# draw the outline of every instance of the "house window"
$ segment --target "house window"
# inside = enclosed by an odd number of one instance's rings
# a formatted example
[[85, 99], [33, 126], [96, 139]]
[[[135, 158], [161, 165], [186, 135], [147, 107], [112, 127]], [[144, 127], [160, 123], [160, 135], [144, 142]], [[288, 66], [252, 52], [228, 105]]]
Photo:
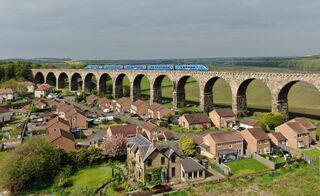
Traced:
[[188, 179], [191, 179], [192, 177], [192, 173], [190, 173], [192, 172], [188, 173]]
[[161, 157], [161, 164], [164, 165], [165, 163], [165, 157]]
[[172, 163], [175, 163], [176, 159], [176, 156], [173, 155], [171, 158]]
[[147, 160], [147, 165], [150, 166], [152, 166], [152, 160], [150, 159]]
[[152, 180], [152, 174], [148, 174], [147, 177], [146, 181], [149, 182], [153, 181]]
[[221, 147], [221, 144], [217, 144], [218, 147]]
[[185, 172], [183, 170], [182, 177], [185, 178]]
[[197, 174], [198, 174], [196, 170], [194, 173], [194, 178], [197, 178]]
[[171, 170], [171, 176], [174, 177], [175, 177], [175, 168], [174, 166]]
[[203, 173], [202, 169], [200, 172], [199, 170], [199, 177], [202, 177]]

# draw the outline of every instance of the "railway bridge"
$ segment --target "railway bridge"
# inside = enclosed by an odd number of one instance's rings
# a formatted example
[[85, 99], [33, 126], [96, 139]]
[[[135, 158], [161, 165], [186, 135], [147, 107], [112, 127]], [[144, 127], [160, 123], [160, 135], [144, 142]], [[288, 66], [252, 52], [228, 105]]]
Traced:
[[254, 80], [261, 80], [270, 91], [272, 98], [272, 112], [281, 112], [284, 116], [288, 116], [288, 94], [291, 87], [297, 82], [302, 81], [312, 85], [320, 91], [320, 73], [302, 73], [290, 72], [286, 73], [260, 72], [233, 72], [211, 71], [179, 71], [175, 70], [171, 71], [161, 70], [99, 70], [77, 69], [32, 69], [35, 83], [39, 84], [43, 83], [47, 83], [52, 85], [59, 89], [68, 87], [70, 91], [84, 91], [91, 88], [95, 79], [96, 82], [96, 91], [99, 93], [106, 91], [106, 80], [112, 79], [112, 94], [115, 99], [123, 96], [123, 81], [126, 75], [130, 81], [130, 96], [133, 101], [141, 98], [141, 81], [144, 76], [148, 78], [150, 83], [150, 102], [162, 103], [162, 92], [161, 85], [163, 80], [166, 76], [172, 81], [173, 89], [173, 105], [174, 109], [184, 107], [186, 94], [185, 87], [187, 80], [191, 77], [195, 78], [198, 83], [200, 91], [200, 107], [206, 112], [210, 112], [213, 108], [213, 88], [216, 81], [220, 78], [224, 79], [230, 86], [232, 94], [232, 108], [237, 115], [241, 116], [245, 115], [247, 111], [247, 105], [246, 90], [249, 84]]

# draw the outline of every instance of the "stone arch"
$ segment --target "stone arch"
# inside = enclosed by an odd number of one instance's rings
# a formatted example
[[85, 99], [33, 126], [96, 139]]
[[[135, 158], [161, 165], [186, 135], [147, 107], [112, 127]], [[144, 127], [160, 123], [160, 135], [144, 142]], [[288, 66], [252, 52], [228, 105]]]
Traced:
[[[276, 111], [279, 112], [287, 119], [289, 118], [289, 94], [293, 86], [294, 86], [298, 83], [304, 84], [306, 88], [310, 87], [315, 88], [319, 95], [319, 90], [315, 84], [301, 80], [294, 80], [284, 84], [280, 89], [277, 95], [276, 96]], [[312, 118], [320, 118], [320, 115], [318, 114], [312, 114], [308, 112], [307, 112], [303, 114]], [[306, 98], [311, 102], [313, 102], [317, 100], [316, 97], [310, 97], [310, 99]], [[300, 96], [295, 94], [295, 97], [301, 97]], [[305, 96], [306, 95], [301, 95], [303, 96]], [[315, 104], [318, 105], [318, 103]]]
[[[115, 98], [119, 98], [124, 96], [124, 91], [123, 93], [124, 89], [123, 86], [123, 82], [125, 78], [129, 78], [128, 77], [126, 74], [122, 73], [118, 75], [115, 80], [115, 85], [114, 83], [115, 87], [114, 88], [115, 90], [114, 95], [115, 93]], [[130, 91], [130, 90], [129, 88], [129, 93]], [[129, 87], [130, 88], [130, 84]]]
[[78, 73], [74, 73], [71, 77], [71, 91], [77, 91], [82, 89], [83, 81], [81, 75]]
[[[197, 80], [193, 77], [189, 75], [185, 75], [187, 76], [183, 76], [178, 80], [176, 90], [176, 108], [180, 108], [185, 106], [186, 100], [186, 92], [185, 87], [187, 83], [187, 82], [190, 78], [194, 78], [196, 81], [199, 88], [199, 84]], [[199, 91], [199, 96], [200, 94], [200, 89]]]
[[50, 85], [55, 87], [56, 85], [57, 80], [55, 74], [53, 72], [49, 72], [46, 77], [46, 83]]
[[84, 91], [87, 92], [93, 92], [97, 90], [97, 78], [93, 73], [89, 73], [85, 75], [84, 84]]
[[69, 85], [69, 79], [68, 75], [64, 72], [63, 72], [59, 74], [58, 79], [58, 89], [62, 89], [68, 87]]
[[[150, 81], [148, 77], [146, 75], [142, 74], [138, 74], [133, 80], [132, 91], [132, 100], [135, 101], [138, 99], [142, 99], [143, 101], [144, 97], [143, 99], [141, 91], [141, 86], [143, 78], [146, 78], [148, 81], [150, 87], [150, 85]], [[149, 92], [150, 90], [150, 89], [149, 87]]]
[[34, 77], [34, 82], [37, 84], [41, 84], [45, 83], [45, 79], [43, 74], [41, 72], [37, 72]]
[[232, 99], [232, 95], [231, 88], [230, 84], [224, 79], [220, 77], [216, 76], [211, 78], [206, 82], [204, 86], [202, 98], [203, 100], [203, 105], [202, 107], [204, 112], [211, 112], [214, 108], [214, 93], [215, 95], [214, 89], [215, 84], [216, 86], [217, 81], [219, 81], [221, 80], [228, 85], [230, 93], [230, 99]]
[[162, 84], [165, 78], [168, 78], [170, 80], [171, 84], [170, 86], [173, 86], [173, 81], [166, 75], [160, 75], [156, 77], [153, 83], [153, 102], [160, 103], [160, 105], [163, 101], [163, 99], [162, 88], [163, 88]]
[[110, 75], [106, 73], [105, 73], [101, 75], [99, 81], [99, 93], [105, 95], [110, 98], [112, 97], [113, 87], [112, 79]]
[[[262, 80], [255, 78], [250, 78], [243, 81], [242, 81], [237, 90], [236, 98], [237, 108], [237, 115], [240, 116], [246, 116], [250, 113], [249, 112], [247, 104], [247, 89], [250, 84], [254, 81], [261, 81], [268, 90], [271, 97], [271, 93], [270, 89]], [[270, 109], [271, 107], [271, 98], [270, 99]]]

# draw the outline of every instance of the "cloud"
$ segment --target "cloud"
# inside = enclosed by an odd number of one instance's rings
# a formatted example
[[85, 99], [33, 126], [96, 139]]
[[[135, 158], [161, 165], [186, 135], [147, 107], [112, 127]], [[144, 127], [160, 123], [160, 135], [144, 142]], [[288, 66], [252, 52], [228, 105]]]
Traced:
[[315, 0], [302, 1], [298, 0], [247, 0], [243, 1], [231, 0], [225, 1], [219, 0], [160, 0], [110, 0], [106, 1], [96, 0], [30, 0], [26, 1], [12, 0], [2, 0], [0, 8], [0, 58], [17, 57], [68, 57], [80, 59], [123, 59], [201, 57], [236, 56], [305, 55], [303, 54], [319, 53], [320, 33], [320, 11], [320, 2]]

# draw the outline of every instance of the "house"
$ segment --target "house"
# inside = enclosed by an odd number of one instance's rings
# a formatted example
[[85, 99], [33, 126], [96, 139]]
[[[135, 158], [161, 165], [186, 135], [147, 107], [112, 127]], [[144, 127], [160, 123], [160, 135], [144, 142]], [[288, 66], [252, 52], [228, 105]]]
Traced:
[[161, 119], [167, 116], [170, 116], [175, 114], [175, 112], [158, 103], [154, 102], [156, 103], [152, 103], [148, 109], [147, 114], [148, 112], [148, 117], [150, 118], [157, 119]]
[[145, 137], [151, 141], [160, 141], [169, 139], [169, 140], [178, 138], [177, 137], [176, 134], [172, 133], [169, 132], [169, 130], [163, 127], [159, 127], [149, 122], [141, 122], [137, 128], [137, 133]]
[[89, 107], [90, 106], [92, 107], [95, 106], [99, 98], [100, 97], [95, 96], [97, 95], [92, 94], [86, 97], [86, 101]]
[[59, 148], [63, 149], [68, 152], [76, 150], [75, 149], [75, 141], [74, 137], [70, 132], [65, 130], [61, 128], [56, 128], [58, 129], [52, 130], [48, 133], [49, 143], [51, 143], [58, 147]]
[[116, 100], [116, 110], [119, 112], [130, 112], [131, 106], [131, 100], [129, 98], [123, 97]]
[[[237, 131], [220, 131], [218, 132], [209, 133], [203, 137], [203, 142], [207, 147], [203, 153], [201, 154], [205, 154], [209, 158], [213, 157], [223, 162], [240, 159], [239, 158], [243, 155], [244, 144], [244, 140], [241, 136]], [[210, 156], [207, 155], [212, 155]]]
[[50, 85], [45, 83], [40, 85], [39, 85], [34, 92], [34, 96], [39, 98], [43, 98], [47, 97], [53, 90], [53, 87]]
[[66, 112], [65, 115], [66, 118], [69, 122], [72, 130], [73, 129], [78, 129], [83, 130], [81, 129], [86, 129], [88, 128], [88, 124], [86, 120], [86, 115], [83, 111], [76, 107], [73, 107], [73, 108]]
[[259, 154], [266, 154], [271, 152], [271, 141], [267, 134], [260, 128], [249, 128], [242, 131], [240, 131], [240, 135], [242, 136], [245, 141], [245, 144], [246, 154], [258, 153]]
[[71, 128], [69, 122], [64, 119], [61, 118], [57, 116], [53, 118], [48, 121], [47, 126], [47, 130], [50, 137], [50, 133], [55, 133], [55, 131], [56, 131], [60, 128], [66, 131], [70, 131]]
[[18, 94], [16, 90], [9, 88], [3, 88], [5, 89], [0, 89], [0, 100], [14, 100], [18, 98]]
[[309, 143], [315, 143], [317, 142], [316, 133], [316, 126], [312, 123], [311, 122], [309, 119], [302, 117], [298, 117], [293, 119], [290, 121], [297, 122], [302, 126], [309, 131], [310, 135], [311, 142]]
[[[185, 157], [177, 142], [171, 141], [153, 143], [148, 140], [144, 137], [138, 134], [137, 136], [127, 143], [127, 163], [129, 172], [132, 174], [137, 181], [146, 184], [151, 181], [160, 174], [162, 183], [178, 183], [188, 181], [193, 181], [202, 180], [206, 178], [206, 171], [205, 167], [201, 165], [198, 161], [190, 157]], [[156, 170], [160, 173], [156, 174], [151, 171], [156, 171]]]
[[143, 116], [147, 114], [148, 109], [149, 105], [145, 102], [139, 99], [135, 101], [131, 104], [131, 108], [130, 113], [140, 115], [138, 116]]
[[260, 123], [259, 121], [254, 119], [247, 118], [243, 120], [240, 122], [240, 127], [244, 129], [253, 128], [260, 128]]
[[216, 109], [210, 112], [209, 116], [215, 126], [219, 128], [228, 127], [232, 127], [236, 122], [236, 116], [234, 112], [231, 109], [227, 108], [218, 108], [220, 109]]
[[129, 140], [135, 137], [136, 135], [137, 129], [137, 125], [132, 124], [129, 124], [125, 125], [121, 125], [111, 126], [107, 129], [106, 133], [106, 137], [110, 137], [109, 138], [116, 135], [122, 135]]
[[0, 108], [0, 123], [4, 123], [10, 121], [12, 116], [12, 114], [8, 109], [1, 107]]
[[41, 100], [35, 100], [34, 103], [33, 103], [36, 108], [40, 109], [44, 109], [48, 106], [47, 105], [44, 101], [40, 99]]
[[271, 132], [273, 133], [269, 133], [268, 135], [271, 140], [271, 141], [275, 146], [279, 146], [282, 145], [287, 146], [287, 139], [279, 132]]
[[287, 146], [293, 149], [299, 150], [300, 149], [305, 149], [310, 147], [310, 144], [312, 140], [310, 136], [310, 132], [302, 125], [298, 122], [294, 121], [289, 121], [287, 122], [282, 124], [275, 128], [275, 131], [281, 133], [287, 140]]
[[187, 181], [203, 180], [207, 177], [205, 175], [206, 171], [205, 167], [193, 158], [189, 157], [188, 157], [181, 160], [181, 177], [182, 181], [186, 182]]
[[27, 87], [27, 92], [30, 93], [34, 93], [36, 87], [35, 83], [31, 82], [32, 81], [28, 81], [23, 84]]
[[159, 109], [155, 110], [154, 116], [156, 120], [157, 119], [159, 120], [164, 118], [170, 116], [174, 115], [175, 113], [173, 110], [169, 109], [164, 106], [160, 107], [162, 108], [157, 108]]
[[99, 108], [103, 110], [106, 109], [112, 109], [111, 104], [112, 100], [105, 98], [101, 98], [97, 100], [97, 104]]
[[210, 128], [212, 126], [212, 122], [208, 116], [207, 114], [203, 113], [196, 113], [192, 114], [183, 114], [179, 119], [179, 125], [184, 128], [191, 129], [191, 128], [204, 129]]
[[160, 104], [155, 102], [151, 104], [148, 109], [148, 114], [149, 118], [151, 118], [156, 119], [157, 117], [156, 113], [157, 109], [162, 108], [160, 107], [164, 107]]

